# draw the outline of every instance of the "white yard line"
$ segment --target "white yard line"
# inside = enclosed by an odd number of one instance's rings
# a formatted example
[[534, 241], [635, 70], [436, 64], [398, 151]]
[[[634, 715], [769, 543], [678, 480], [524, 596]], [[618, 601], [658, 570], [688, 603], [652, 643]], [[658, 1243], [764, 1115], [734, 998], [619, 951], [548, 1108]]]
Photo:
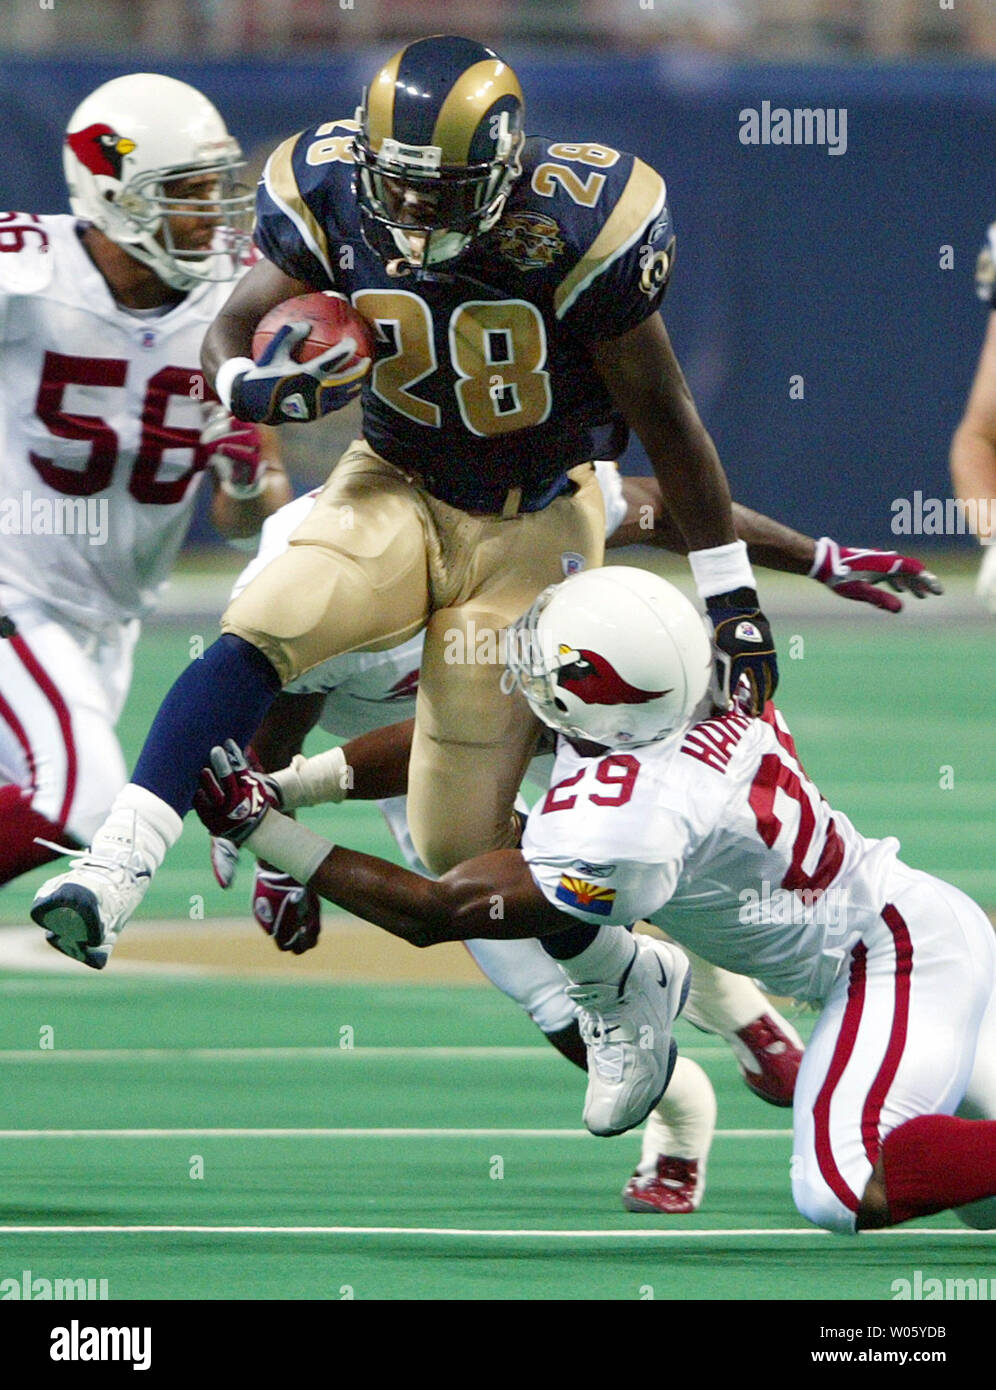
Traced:
[[[695, 1240], [778, 1237], [801, 1238], [828, 1238], [832, 1233], [818, 1229], [788, 1228], [733, 1228], [702, 1230], [680, 1230], [649, 1227], [626, 1229], [595, 1230], [451, 1228], [371, 1226], [113, 1225], [0, 1225], [0, 1234], [35, 1235], [185, 1234], [204, 1235], [245, 1235], [442, 1237], [510, 1239], [621, 1240], [643, 1239], [660, 1240]], [[992, 1234], [963, 1227], [916, 1229], [900, 1227], [861, 1233], [862, 1243], [870, 1239], [971, 1237]]]
[[[496, 1060], [548, 1062], [558, 1059], [559, 1055], [553, 1047], [531, 1046], [377, 1046], [344, 1048], [330, 1046], [201, 1048], [41, 1049], [18, 1049], [0, 1050], [0, 1063], [22, 1064], [42, 1061], [47, 1065], [59, 1062], [80, 1063], [190, 1061], [256, 1062], [262, 1060], [368, 1060], [414, 1058], [430, 1061], [443, 1060], [492, 1061]], [[727, 1049], [721, 1046], [680, 1048], [682, 1056], [707, 1057], [727, 1055]]]
[[[466, 1138], [539, 1139], [589, 1139], [593, 1137], [584, 1129], [544, 1128], [348, 1127], [340, 1128], [294, 1127], [270, 1128], [244, 1127], [213, 1128], [206, 1127], [179, 1127], [173, 1128], [43, 1129], [0, 1129], [0, 1140], [101, 1139], [237, 1138], [282, 1139], [296, 1138], [323, 1139], [462, 1139]], [[734, 1138], [783, 1139], [791, 1137], [791, 1129], [737, 1129], [715, 1131], [715, 1138]]]

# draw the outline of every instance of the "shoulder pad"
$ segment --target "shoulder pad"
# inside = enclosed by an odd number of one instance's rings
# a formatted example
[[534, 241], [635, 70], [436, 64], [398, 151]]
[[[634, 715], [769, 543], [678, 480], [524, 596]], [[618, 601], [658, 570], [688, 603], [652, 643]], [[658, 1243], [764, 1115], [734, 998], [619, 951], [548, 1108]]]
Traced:
[[996, 291], [996, 222], [988, 227], [986, 241], [977, 259], [975, 274], [976, 293], [983, 302], [992, 305]]
[[41, 218], [29, 213], [0, 213], [0, 292], [10, 295], [28, 295], [38, 293], [49, 286], [53, 274], [53, 258], [50, 235]]

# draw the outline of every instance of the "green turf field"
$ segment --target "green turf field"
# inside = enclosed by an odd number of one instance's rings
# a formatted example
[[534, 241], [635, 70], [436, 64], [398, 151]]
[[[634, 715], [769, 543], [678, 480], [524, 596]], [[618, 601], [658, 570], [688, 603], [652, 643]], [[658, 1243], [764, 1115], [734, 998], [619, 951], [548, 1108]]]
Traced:
[[[705, 1208], [694, 1216], [668, 1219], [624, 1213], [617, 1196], [639, 1152], [635, 1136], [599, 1142], [579, 1129], [579, 1080], [497, 993], [475, 989], [330, 987], [129, 981], [107, 989], [103, 981], [29, 976], [5, 982], [2, 1062], [7, 1076], [0, 1148], [0, 1275], [108, 1278], [111, 1297], [136, 1298], [781, 1298], [890, 1298], [892, 1282], [920, 1268], [934, 1277], [987, 1276], [993, 1263], [992, 1240], [941, 1216], [910, 1229], [850, 1241], [813, 1231], [794, 1213], [787, 1188], [790, 1147], [786, 1115], [751, 1098], [722, 1046], [680, 1024], [680, 1039], [714, 1080], [721, 1110]], [[46, 1022], [54, 1027], [57, 1047], [47, 1054], [33, 1045]], [[355, 1028], [353, 1050], [337, 1045], [343, 1025]]]
[[[618, 1195], [638, 1156], [639, 1136], [594, 1141], [580, 1129], [581, 1083], [508, 1000], [486, 987], [207, 977], [118, 972], [1, 970], [0, 1277], [105, 1278], [119, 1298], [774, 1299], [889, 1299], [896, 1279], [996, 1276], [994, 1237], [967, 1231], [950, 1215], [850, 1241], [814, 1231], [795, 1212], [789, 1196], [789, 1116], [752, 1098], [722, 1044], [680, 1025], [679, 1039], [715, 1082], [720, 1108], [705, 1205], [695, 1216], [670, 1219], [626, 1214]], [[898, 834], [907, 861], [942, 875], [996, 909], [993, 712], [996, 654], [991, 627], [965, 620], [919, 623], [862, 613], [847, 621], [787, 620], [777, 628], [784, 677], [780, 698], [809, 771], [830, 801], [869, 835]], [[201, 828], [191, 826], [146, 898], [142, 918], [213, 921], [241, 908], [211, 881]], [[132, 756], [153, 710], [189, 652], [190, 625], [147, 631], [121, 735]], [[337, 837], [377, 853], [392, 848], [375, 812], [335, 819]], [[0, 922], [23, 925], [41, 870], [3, 892]]]

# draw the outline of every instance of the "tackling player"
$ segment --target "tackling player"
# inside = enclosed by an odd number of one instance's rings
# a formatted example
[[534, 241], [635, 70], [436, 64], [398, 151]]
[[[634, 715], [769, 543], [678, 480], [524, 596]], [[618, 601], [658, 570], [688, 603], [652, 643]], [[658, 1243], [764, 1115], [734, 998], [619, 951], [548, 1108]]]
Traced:
[[343, 344], [303, 366], [291, 357], [298, 329], [276, 335], [257, 364], [249, 356], [254, 328], [273, 305], [305, 291], [335, 289], [378, 326], [379, 360], [363, 384], [363, 438], [348, 450], [290, 547], [229, 607], [220, 640], [182, 674], [158, 713], [130, 784], [74, 869], [43, 886], [31, 912], [63, 951], [93, 966], [134, 910], [180, 828], [210, 748], [229, 737], [248, 743], [279, 688], [322, 661], [348, 651], [390, 646], [426, 628], [426, 643], [411, 759], [409, 821], [421, 859], [438, 873], [471, 854], [516, 843], [519, 828], [511, 807], [539, 728], [522, 704], [503, 699], [495, 666], [444, 662], [445, 633], [488, 628], [497, 636], [545, 586], [574, 570], [601, 563], [605, 521], [591, 460], [619, 452], [632, 426], [647, 449], [711, 617], [727, 684], [745, 674], [760, 706], [775, 686], [775, 655], [744, 546], [736, 540], [725, 474], [685, 385], [658, 311], [672, 269], [673, 239], [663, 179], [638, 159], [600, 144], [524, 138], [522, 93], [514, 73], [489, 49], [465, 38], [435, 37], [408, 44], [376, 74], [354, 119], [329, 120], [283, 143], [269, 159], [261, 185], [255, 234], [264, 258], [240, 283], [205, 341], [204, 363], [222, 399], [241, 420], [276, 423], [312, 419], [352, 399], [360, 387]]
[[[333, 766], [326, 754], [268, 778], [247, 769], [237, 748], [215, 749], [195, 805], [209, 829], [241, 841], [339, 905], [418, 945], [477, 936], [537, 936], [553, 944], [578, 920], [598, 924], [587, 950], [563, 962], [589, 1040], [589, 1119], [633, 1117], [669, 1050], [674, 982], [657, 952], [658, 990], [643, 967], [653, 948], [630, 938], [621, 925], [644, 917], [727, 969], [756, 975], [769, 989], [815, 1002], [821, 1010], [796, 1082], [792, 1192], [803, 1216], [839, 1233], [888, 1226], [953, 1207], [970, 1226], [996, 1227], [996, 941], [986, 915], [958, 889], [901, 863], [896, 839], [868, 840], [823, 800], [801, 766], [789, 729], [772, 704], [755, 720], [738, 707], [709, 711], [709, 646], [697, 613], [671, 585], [645, 572], [614, 567], [575, 576], [542, 594], [509, 635], [509, 675], [541, 719], [561, 735], [551, 789], [527, 823], [522, 849], [482, 856], [434, 882], [323, 840], [273, 809], [302, 802]], [[497, 894], [504, 911], [499, 921], [491, 909]]]
[[257, 427], [237, 422], [214, 401], [199, 366], [200, 342], [248, 254], [247, 197], [232, 184], [242, 156], [217, 111], [199, 91], [165, 76], [138, 74], [112, 80], [90, 95], [70, 118], [63, 155], [74, 215], [0, 214], [0, 364], [2, 371], [0, 607], [5, 615], [0, 660], [0, 884], [54, 857], [36, 838], [88, 845], [128, 775], [114, 731], [130, 683], [132, 654], [141, 620], [153, 607], [182, 543], [205, 470], [213, 479], [212, 521], [228, 538], [249, 536], [291, 495], [285, 473]]
[[966, 409], [953, 437], [950, 454], [951, 474], [957, 496], [974, 510], [974, 529], [984, 553], [975, 591], [991, 613], [996, 614], [996, 226], [995, 222], [988, 230], [987, 242], [979, 257], [976, 276], [977, 294], [990, 308], [987, 332]]

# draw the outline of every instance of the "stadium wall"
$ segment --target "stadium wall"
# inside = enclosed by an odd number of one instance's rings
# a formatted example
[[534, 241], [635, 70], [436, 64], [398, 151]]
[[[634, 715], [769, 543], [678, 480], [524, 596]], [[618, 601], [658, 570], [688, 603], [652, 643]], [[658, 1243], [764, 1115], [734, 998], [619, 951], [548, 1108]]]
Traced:
[[[852, 543], [889, 544], [896, 499], [947, 495], [947, 447], [964, 402], [984, 330], [985, 309], [974, 297], [971, 275], [986, 225], [996, 214], [991, 160], [996, 130], [996, 86], [991, 65], [752, 65], [696, 55], [564, 56], [509, 51], [526, 91], [529, 129], [568, 140], [593, 140], [633, 150], [660, 169], [667, 179], [678, 233], [677, 263], [664, 311], [677, 349], [739, 499], [810, 531], [829, 530]], [[352, 112], [358, 93], [384, 54], [356, 51], [304, 63], [167, 63], [150, 57], [121, 61], [0, 59], [0, 119], [10, 133], [0, 171], [0, 206], [42, 212], [65, 208], [58, 146], [68, 114], [93, 87], [125, 70], [165, 70], [202, 88], [217, 103], [248, 152], [258, 155], [301, 126]], [[746, 144], [746, 111], [755, 111], [763, 131], [766, 108], [835, 112], [837, 153], [827, 144]], [[641, 450], [632, 448], [628, 465], [646, 472]]]

